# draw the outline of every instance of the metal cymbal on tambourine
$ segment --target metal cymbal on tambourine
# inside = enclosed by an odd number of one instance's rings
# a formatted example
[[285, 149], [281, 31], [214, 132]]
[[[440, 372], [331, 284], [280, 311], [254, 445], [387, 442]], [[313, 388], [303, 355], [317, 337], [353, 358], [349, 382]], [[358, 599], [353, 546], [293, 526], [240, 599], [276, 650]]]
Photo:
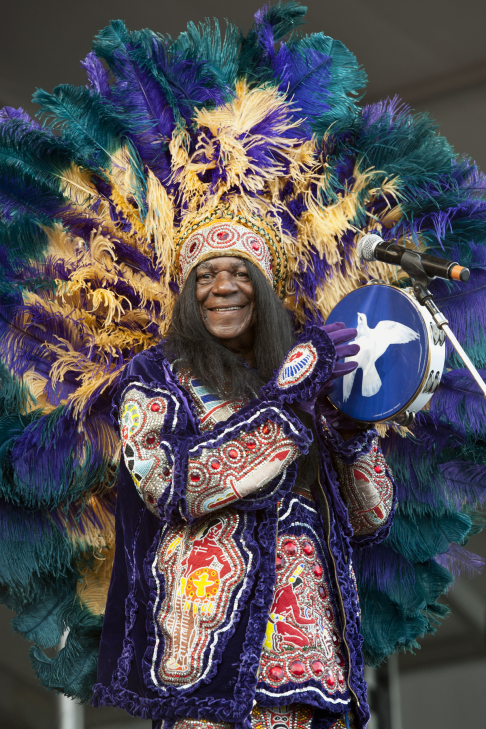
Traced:
[[329, 316], [326, 324], [343, 321], [347, 327], [357, 328], [357, 336], [354, 342], [360, 345], [360, 354], [346, 359], [358, 361], [358, 367], [356, 371], [335, 381], [334, 388], [328, 399], [339, 411], [356, 421], [374, 423], [392, 421], [398, 421], [405, 416], [410, 419], [427, 404], [439, 384], [444, 367], [445, 355], [444, 334], [437, 326], [427, 309], [419, 305], [410, 291], [381, 283], [372, 282], [350, 293], [338, 303]]

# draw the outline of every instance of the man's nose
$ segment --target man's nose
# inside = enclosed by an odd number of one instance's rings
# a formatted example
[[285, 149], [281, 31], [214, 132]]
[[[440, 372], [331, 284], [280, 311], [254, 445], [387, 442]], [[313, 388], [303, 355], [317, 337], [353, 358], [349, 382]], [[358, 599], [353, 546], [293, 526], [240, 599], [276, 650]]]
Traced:
[[227, 272], [221, 272], [216, 275], [212, 288], [212, 293], [216, 295], [227, 295], [235, 292], [237, 288], [232, 276]]

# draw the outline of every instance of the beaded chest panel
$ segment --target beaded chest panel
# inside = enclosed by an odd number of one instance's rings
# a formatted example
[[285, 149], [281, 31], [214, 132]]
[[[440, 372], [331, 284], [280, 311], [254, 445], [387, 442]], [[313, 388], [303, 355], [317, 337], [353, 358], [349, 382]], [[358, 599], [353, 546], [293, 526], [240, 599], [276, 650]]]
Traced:
[[277, 578], [262, 655], [260, 678], [271, 686], [278, 687], [291, 682], [299, 684], [315, 678], [324, 685], [327, 694], [346, 690], [345, 661], [339, 632], [329, 594], [324, 567], [316, 552], [315, 544], [307, 535], [282, 534], [278, 537], [276, 562]]
[[[204, 675], [211, 665], [217, 644], [226, 637], [233, 623], [233, 617], [246, 581], [247, 568], [252, 558], [241, 535], [247, 516], [230, 509], [226, 509], [191, 526], [183, 525], [168, 530], [158, 549], [153, 568], [158, 597], [154, 607], [157, 639], [152, 662], [152, 679], [156, 685], [171, 684], [182, 688], [191, 685]], [[160, 599], [163, 584], [166, 597]]]

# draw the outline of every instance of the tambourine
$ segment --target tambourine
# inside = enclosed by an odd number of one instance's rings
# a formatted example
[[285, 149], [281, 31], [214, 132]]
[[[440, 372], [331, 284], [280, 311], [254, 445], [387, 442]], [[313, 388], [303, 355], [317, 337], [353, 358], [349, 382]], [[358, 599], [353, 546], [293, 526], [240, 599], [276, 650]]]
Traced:
[[339, 302], [328, 317], [326, 324], [341, 321], [347, 326], [357, 328], [357, 338], [352, 341], [360, 346], [360, 354], [346, 359], [358, 361], [358, 368], [354, 372], [336, 380], [329, 399], [337, 409], [354, 420], [362, 422], [385, 422], [418, 412], [427, 404], [439, 384], [443, 372], [445, 357], [444, 333], [438, 328], [429, 312], [418, 303], [410, 291], [381, 283], [370, 283], [350, 293]]

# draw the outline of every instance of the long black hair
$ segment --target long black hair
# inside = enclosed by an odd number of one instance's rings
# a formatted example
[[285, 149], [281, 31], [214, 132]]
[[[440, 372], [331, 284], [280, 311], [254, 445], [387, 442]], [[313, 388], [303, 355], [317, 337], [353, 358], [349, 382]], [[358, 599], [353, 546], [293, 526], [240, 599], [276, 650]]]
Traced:
[[202, 321], [196, 298], [196, 266], [191, 272], [175, 304], [168, 333], [163, 346], [166, 355], [178, 370], [186, 368], [210, 390], [225, 398], [236, 398], [244, 395], [252, 397], [257, 395], [262, 384], [267, 383], [294, 342], [293, 328], [289, 314], [273, 290], [269, 282], [261, 271], [249, 261], [244, 260], [254, 290], [256, 314], [254, 347], [256, 367], [251, 369], [242, 359], [218, 342], [207, 330]]

